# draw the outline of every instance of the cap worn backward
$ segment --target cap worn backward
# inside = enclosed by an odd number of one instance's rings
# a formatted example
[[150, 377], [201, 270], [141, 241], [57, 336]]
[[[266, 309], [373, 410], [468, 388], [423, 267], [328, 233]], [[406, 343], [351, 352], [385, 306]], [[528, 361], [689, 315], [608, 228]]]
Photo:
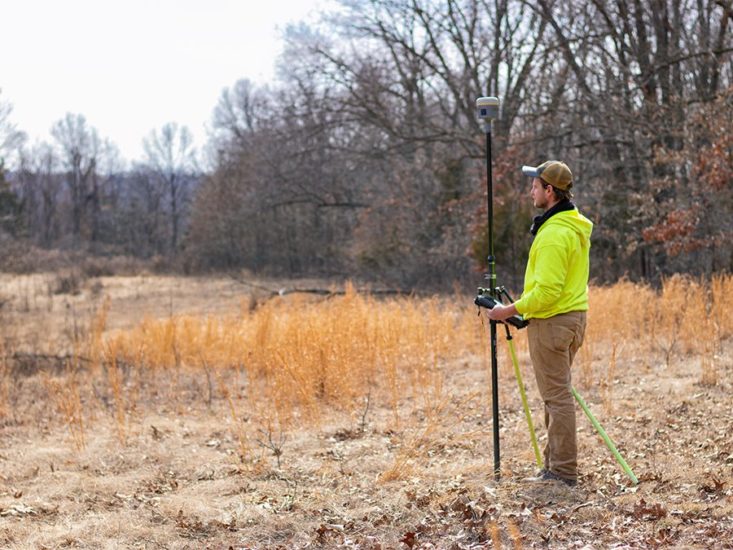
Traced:
[[537, 177], [557, 188], [563, 190], [567, 190], [571, 188], [573, 184], [573, 176], [568, 166], [564, 162], [553, 160], [549, 160], [536, 167], [526, 165], [522, 167], [522, 173], [526, 176], [533, 177]]

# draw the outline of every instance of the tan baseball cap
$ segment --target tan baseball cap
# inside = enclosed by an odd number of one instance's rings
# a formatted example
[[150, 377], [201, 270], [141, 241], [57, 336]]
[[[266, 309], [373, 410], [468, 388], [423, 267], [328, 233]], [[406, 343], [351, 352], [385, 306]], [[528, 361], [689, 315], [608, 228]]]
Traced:
[[567, 190], [573, 187], [573, 176], [571, 171], [567, 165], [561, 161], [549, 160], [536, 167], [526, 165], [522, 167], [522, 171], [525, 176], [541, 178], [545, 182], [561, 190]]

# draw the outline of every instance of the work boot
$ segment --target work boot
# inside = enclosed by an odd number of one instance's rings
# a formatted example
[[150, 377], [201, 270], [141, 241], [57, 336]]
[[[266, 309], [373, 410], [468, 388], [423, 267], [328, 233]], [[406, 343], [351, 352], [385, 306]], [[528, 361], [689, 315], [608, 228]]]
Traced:
[[535, 476], [524, 478], [524, 481], [531, 482], [556, 481], [561, 482], [570, 487], [575, 487], [578, 481], [571, 479], [562, 477], [544, 468]]

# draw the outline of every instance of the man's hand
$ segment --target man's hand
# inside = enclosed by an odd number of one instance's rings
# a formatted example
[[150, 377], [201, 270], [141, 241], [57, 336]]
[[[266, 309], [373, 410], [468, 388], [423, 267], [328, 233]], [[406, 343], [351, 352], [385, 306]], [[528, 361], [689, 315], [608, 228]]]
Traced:
[[485, 310], [485, 314], [490, 320], [497, 321], [503, 321], [514, 315], [519, 315], [514, 304], [507, 305], [497, 304], [491, 309]]

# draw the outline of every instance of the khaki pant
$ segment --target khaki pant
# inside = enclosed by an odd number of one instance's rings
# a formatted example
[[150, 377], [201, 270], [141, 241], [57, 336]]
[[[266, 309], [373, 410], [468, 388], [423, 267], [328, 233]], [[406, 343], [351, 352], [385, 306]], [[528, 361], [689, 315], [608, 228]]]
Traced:
[[529, 351], [540, 393], [545, 405], [545, 423], [548, 434], [548, 441], [544, 451], [544, 467], [561, 477], [577, 480], [577, 452], [575, 402], [571, 390], [571, 367], [574, 358], [583, 341], [586, 324], [586, 312], [570, 312], [545, 319], [532, 319], [528, 327]]

